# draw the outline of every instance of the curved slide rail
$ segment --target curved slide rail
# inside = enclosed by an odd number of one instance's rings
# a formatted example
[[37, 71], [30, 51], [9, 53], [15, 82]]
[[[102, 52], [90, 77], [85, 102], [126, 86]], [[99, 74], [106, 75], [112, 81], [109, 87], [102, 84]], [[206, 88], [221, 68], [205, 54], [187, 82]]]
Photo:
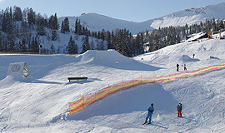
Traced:
[[85, 96], [83, 96], [78, 100], [73, 102], [69, 102], [69, 106], [70, 114], [72, 114], [97, 101], [105, 98], [106, 97], [119, 91], [124, 90], [141, 85], [149, 83], [155, 83], [169, 81], [174, 80], [178, 78], [184, 77], [188, 77], [204, 73], [214, 70], [225, 68], [225, 64], [221, 64], [223, 65], [215, 65], [202, 68], [199, 69], [194, 71], [189, 71], [177, 73], [166, 75], [159, 76], [153, 77], [143, 77], [141, 76], [135, 79], [134, 79], [127, 81], [123, 81], [113, 85], [108, 86], [105, 88], [93, 94]]

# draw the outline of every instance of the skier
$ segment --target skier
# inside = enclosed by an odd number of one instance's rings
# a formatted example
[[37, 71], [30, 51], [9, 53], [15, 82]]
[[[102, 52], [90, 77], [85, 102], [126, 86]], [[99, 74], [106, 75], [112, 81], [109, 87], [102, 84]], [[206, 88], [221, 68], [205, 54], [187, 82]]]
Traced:
[[182, 112], [181, 114], [182, 108], [182, 104], [180, 102], [177, 106], [177, 109], [178, 117], [182, 117]]
[[149, 118], [149, 123], [148, 124], [151, 124], [151, 120], [154, 109], [153, 104], [153, 102], [150, 107], [148, 109], [148, 113], [145, 121], [143, 124], [143, 126], [146, 122], [147, 123], [147, 122]]
[[177, 71], [179, 71], [179, 64], [177, 64]]
[[187, 71], [187, 68], [185, 63], [184, 66], [184, 71]]

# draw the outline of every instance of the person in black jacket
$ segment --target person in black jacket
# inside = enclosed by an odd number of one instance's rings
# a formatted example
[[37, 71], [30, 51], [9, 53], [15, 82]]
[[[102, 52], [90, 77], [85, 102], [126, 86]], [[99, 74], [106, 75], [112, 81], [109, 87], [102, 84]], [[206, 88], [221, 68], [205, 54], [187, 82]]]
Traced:
[[187, 68], [185, 63], [184, 66], [184, 71], [187, 71]]

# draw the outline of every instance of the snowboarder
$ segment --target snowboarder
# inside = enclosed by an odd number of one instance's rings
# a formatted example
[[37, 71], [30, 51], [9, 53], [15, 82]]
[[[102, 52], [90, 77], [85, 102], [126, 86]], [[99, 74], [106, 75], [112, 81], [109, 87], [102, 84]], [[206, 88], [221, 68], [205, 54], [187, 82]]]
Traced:
[[187, 71], [187, 68], [185, 63], [184, 66], [184, 71]]
[[179, 71], [179, 64], [177, 64], [177, 71]]
[[182, 108], [182, 104], [180, 102], [177, 106], [177, 109], [178, 117], [182, 117], [182, 112], [181, 114]]
[[147, 123], [147, 122], [149, 118], [149, 123], [148, 124], [151, 124], [151, 120], [154, 109], [153, 104], [153, 102], [150, 107], [148, 109], [148, 113], [145, 121], [143, 124], [143, 126], [146, 122]]

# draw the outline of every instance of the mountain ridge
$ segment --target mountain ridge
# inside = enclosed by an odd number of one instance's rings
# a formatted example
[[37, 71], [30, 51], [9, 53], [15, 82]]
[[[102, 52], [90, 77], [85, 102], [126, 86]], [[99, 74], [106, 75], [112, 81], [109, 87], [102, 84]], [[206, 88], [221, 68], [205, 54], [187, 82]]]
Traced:
[[[147, 30], [152, 30], [160, 28], [158, 27], [178, 26], [182, 26], [186, 24], [191, 24], [200, 23], [201, 21], [205, 21], [206, 19], [210, 20], [214, 18], [224, 19], [225, 18], [225, 14], [222, 13], [225, 12], [225, 2], [224, 2], [222, 3], [221, 3], [210, 5], [204, 7], [190, 8], [175, 12], [166, 15], [161, 17], [156, 18], [141, 22], [136, 22], [130, 21], [114, 18], [99, 14], [95, 13], [88, 13], [78, 17], [73, 17], [69, 16], [68, 17], [68, 18], [70, 22], [70, 29], [74, 29], [75, 22], [77, 18], [79, 18], [81, 21], [89, 30], [94, 31], [102, 31], [103, 28], [106, 31], [110, 31], [118, 29], [123, 29], [125, 28], [129, 30], [132, 34], [136, 34], [140, 32], [143, 32]], [[63, 21], [66, 16], [64, 17], [59, 17], [59, 25]]]

